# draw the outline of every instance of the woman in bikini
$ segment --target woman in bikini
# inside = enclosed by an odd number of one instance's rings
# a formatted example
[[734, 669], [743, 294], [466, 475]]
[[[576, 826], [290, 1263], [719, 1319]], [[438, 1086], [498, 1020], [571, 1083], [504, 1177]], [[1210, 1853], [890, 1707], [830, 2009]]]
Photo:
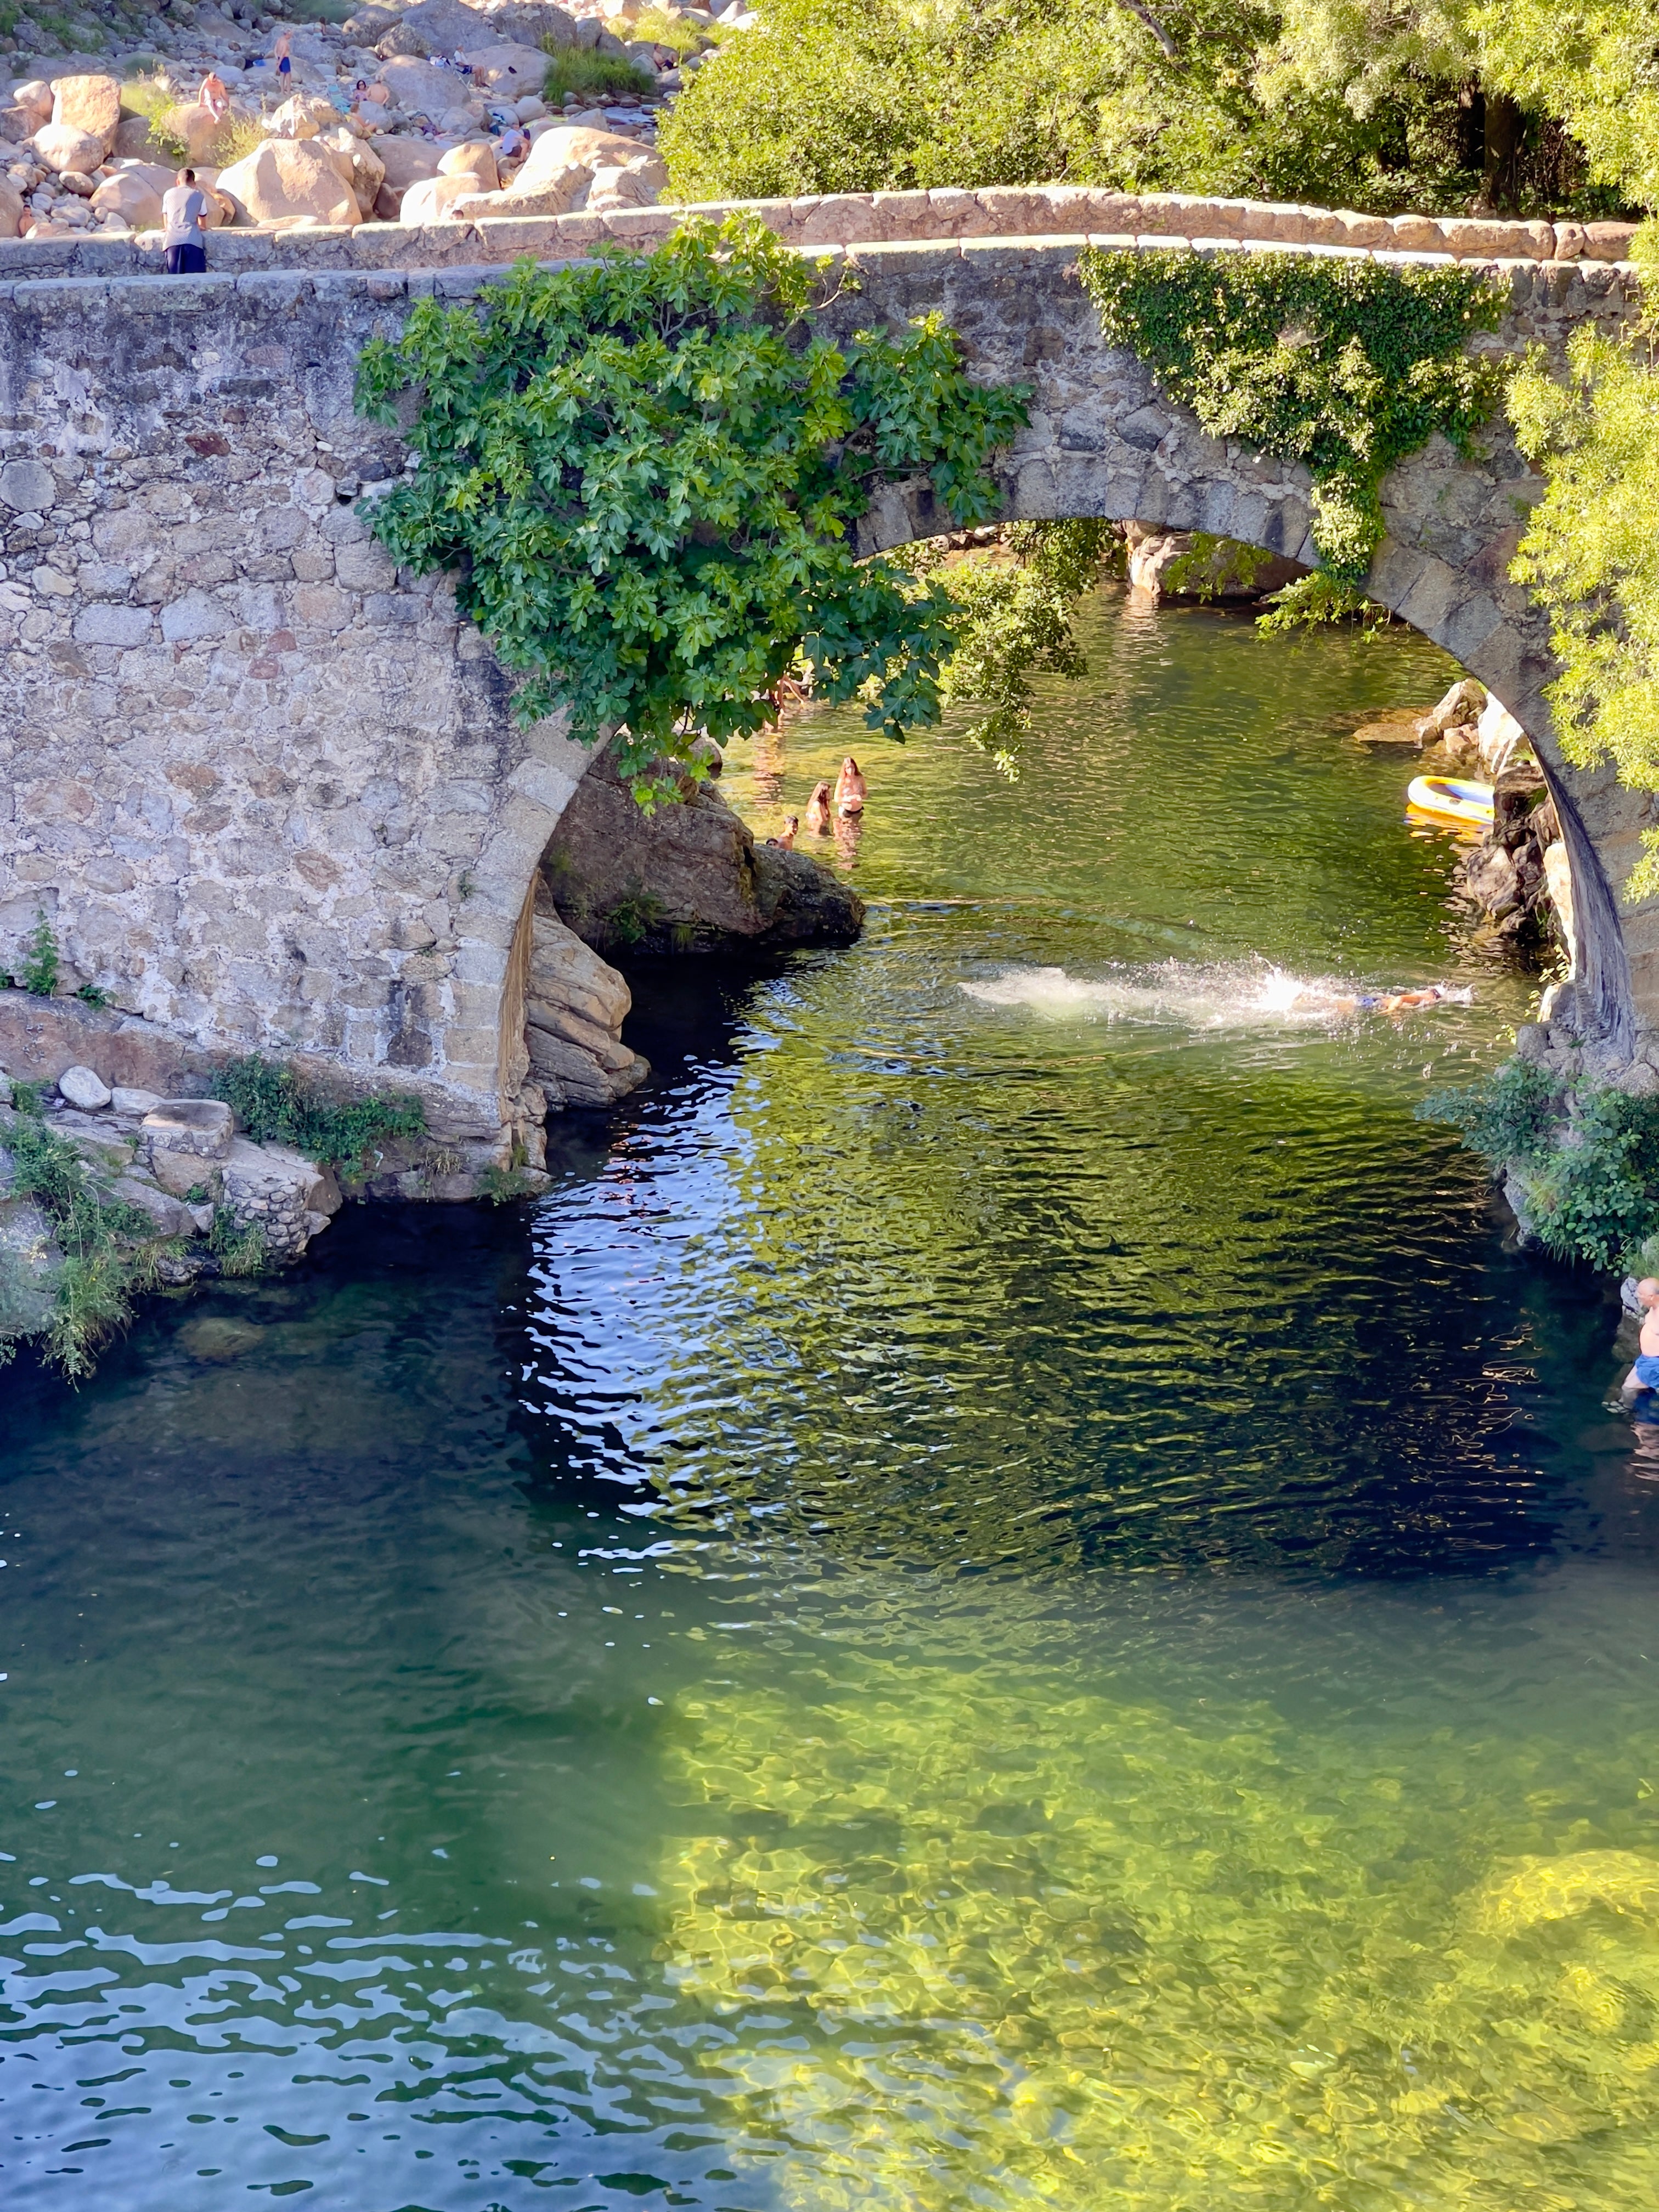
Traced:
[[832, 801], [830, 784], [826, 779], [817, 784], [808, 801], [805, 816], [806, 827], [810, 834], [819, 836], [830, 834], [832, 820]]
[[836, 784], [835, 799], [837, 811], [843, 818], [862, 814], [867, 794], [866, 783], [855, 759], [850, 755], [845, 757]]

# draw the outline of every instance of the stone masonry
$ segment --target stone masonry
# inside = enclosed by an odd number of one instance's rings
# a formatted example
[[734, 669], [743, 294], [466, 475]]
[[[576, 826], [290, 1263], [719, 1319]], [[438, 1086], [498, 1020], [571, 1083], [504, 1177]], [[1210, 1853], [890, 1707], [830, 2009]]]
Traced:
[[[405, 465], [399, 439], [354, 414], [354, 364], [367, 337], [395, 330], [416, 296], [469, 297], [515, 251], [580, 251], [583, 222], [652, 238], [673, 211], [641, 210], [650, 225], [587, 216], [418, 232], [234, 236], [207, 279], [158, 278], [119, 242], [56, 240], [0, 253], [0, 627], [8, 672], [0, 728], [0, 966], [45, 912], [74, 970], [127, 1012], [197, 1047], [267, 1052], [347, 1083], [420, 1092], [434, 1131], [474, 1166], [529, 1157], [544, 1103], [525, 1046], [525, 981], [537, 865], [588, 761], [554, 723], [518, 730], [500, 670], [441, 581], [396, 574], [357, 510]], [[833, 331], [939, 308], [963, 334], [977, 373], [1034, 385], [1031, 421], [1001, 468], [1009, 518], [1091, 514], [1220, 532], [1310, 561], [1306, 472], [1212, 441], [1158, 395], [1143, 365], [1104, 346], [1074, 269], [1083, 243], [1169, 246], [1170, 229], [1057, 230], [1078, 194], [1007, 194], [1004, 215], [1042, 234], [842, 245], [836, 257], [854, 278], [822, 313]], [[1563, 763], [1540, 692], [1550, 672], [1546, 629], [1505, 570], [1536, 482], [1498, 425], [1468, 463], [1437, 441], [1389, 478], [1373, 594], [1449, 651], [1522, 720], [1547, 764], [1574, 866], [1576, 980], [1558, 1007], [1612, 1070], [1659, 1049], [1659, 908], [1621, 911], [1613, 889], [1628, 873], [1651, 802]], [[1498, 345], [1559, 347], [1577, 322], [1627, 318], [1634, 276], [1603, 255], [1623, 242], [1531, 226], [1471, 225], [1465, 245], [1509, 293]], [[787, 234], [891, 226], [904, 199], [919, 227], [989, 222], [988, 195], [929, 194], [763, 210]], [[1253, 238], [1239, 204], [1203, 203], [1211, 251], [1366, 251], [1369, 243]], [[925, 500], [895, 490], [872, 516], [867, 544], [893, 545], [942, 526]], [[1197, 204], [1162, 203], [1158, 222], [1198, 223]], [[1260, 210], [1269, 230], [1318, 211]]]

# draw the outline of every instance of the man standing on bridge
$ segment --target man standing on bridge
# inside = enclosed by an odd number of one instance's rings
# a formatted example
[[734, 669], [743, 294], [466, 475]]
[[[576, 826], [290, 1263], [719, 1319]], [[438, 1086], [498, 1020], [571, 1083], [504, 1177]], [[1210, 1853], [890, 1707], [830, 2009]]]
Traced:
[[204, 194], [197, 187], [194, 170], [187, 167], [178, 172], [176, 184], [162, 197], [163, 233], [167, 270], [169, 276], [206, 272], [204, 225], [207, 204]]

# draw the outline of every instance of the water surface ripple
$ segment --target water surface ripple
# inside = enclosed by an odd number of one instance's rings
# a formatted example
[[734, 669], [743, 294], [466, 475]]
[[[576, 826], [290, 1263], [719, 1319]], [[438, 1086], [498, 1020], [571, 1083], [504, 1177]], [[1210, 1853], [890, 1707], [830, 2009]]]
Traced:
[[[1491, 1064], [1527, 999], [1445, 906], [1446, 846], [1402, 821], [1403, 763], [1346, 736], [1362, 712], [1432, 698], [1449, 665], [1408, 637], [1267, 643], [1243, 622], [1103, 603], [1091, 625], [1091, 678], [1045, 697], [1018, 786], [946, 734], [871, 756], [867, 823], [823, 844], [872, 901], [863, 942], [744, 972], [675, 963], [638, 973], [635, 1030], [659, 1075], [611, 1121], [559, 1127], [553, 1193], [530, 1214], [355, 1209], [295, 1273], [155, 1307], [78, 1396], [21, 1360], [1, 1380], [0, 2172], [7, 2205], [170, 2212], [257, 2192], [367, 2212], [677, 2204], [732, 2212], [915, 2208], [1626, 2212], [1659, 2185], [1659, 1739], [1654, 1716], [1655, 1471], [1612, 1407], [1616, 1316], [1601, 1284], [1514, 1255], [1479, 1173], [1411, 1109], [1429, 1085]], [[733, 798], [766, 830], [863, 737], [855, 716], [809, 714], [728, 771]], [[1468, 996], [1397, 1022], [1348, 1000], [1433, 979]]]

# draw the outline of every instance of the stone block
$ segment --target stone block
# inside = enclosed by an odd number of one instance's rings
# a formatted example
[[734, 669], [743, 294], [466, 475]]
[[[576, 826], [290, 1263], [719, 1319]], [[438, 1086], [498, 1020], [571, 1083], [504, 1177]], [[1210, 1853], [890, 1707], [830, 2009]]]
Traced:
[[78, 642], [128, 647], [143, 644], [151, 634], [153, 618], [148, 608], [96, 602], [82, 609], [75, 618], [71, 633]]
[[218, 1162], [228, 1157], [234, 1139], [234, 1120], [229, 1105], [210, 1099], [173, 1099], [145, 1114], [140, 1131], [155, 1161], [166, 1152], [189, 1156], [198, 1161]]

